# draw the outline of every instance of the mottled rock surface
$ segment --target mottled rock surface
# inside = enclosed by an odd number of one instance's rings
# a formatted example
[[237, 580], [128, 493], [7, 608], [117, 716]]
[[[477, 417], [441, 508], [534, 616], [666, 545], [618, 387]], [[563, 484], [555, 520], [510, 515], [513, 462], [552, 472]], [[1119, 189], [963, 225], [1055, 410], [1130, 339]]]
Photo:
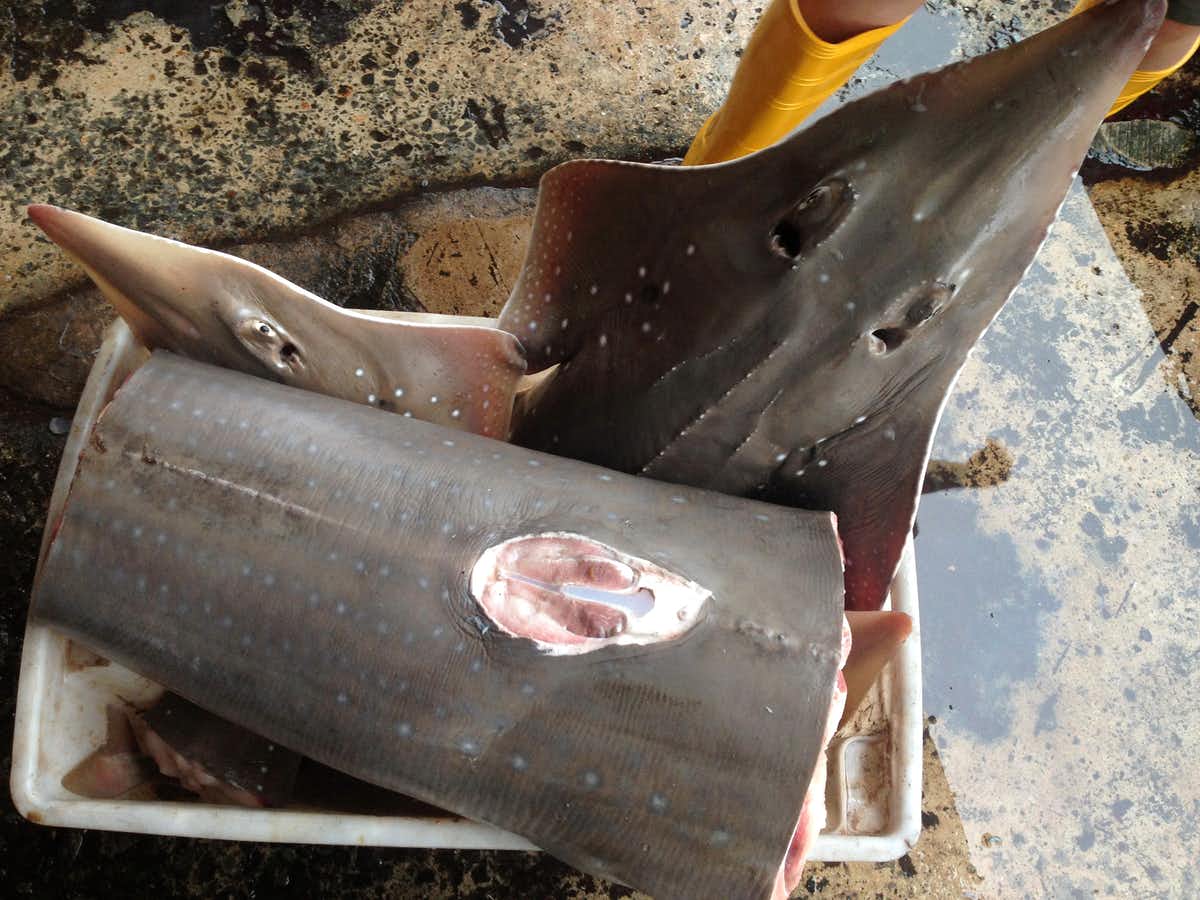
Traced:
[[722, 94], [740, 48], [757, 16], [757, 4], [671, 0], [638, 6], [545, 0], [373, 3], [357, 0], [279, 0], [184, 4], [150, 0], [14, 0], [0, 15], [0, 134], [0, 311], [79, 282], [79, 275], [24, 219], [23, 206], [32, 201], [52, 202], [134, 227], [209, 245], [293, 230], [434, 186], [495, 182], [532, 184], [549, 165], [579, 155], [644, 159], [680, 151]]

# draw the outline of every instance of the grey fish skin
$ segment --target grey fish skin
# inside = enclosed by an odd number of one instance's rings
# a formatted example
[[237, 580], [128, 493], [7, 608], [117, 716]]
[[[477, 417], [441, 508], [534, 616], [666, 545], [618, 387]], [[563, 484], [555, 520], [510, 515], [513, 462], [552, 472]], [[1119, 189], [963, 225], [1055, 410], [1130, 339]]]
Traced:
[[[90, 437], [35, 588], [31, 615], [222, 717], [339, 770], [519, 834], [585, 871], [624, 882], [662, 898], [768, 898], [789, 844], [819, 752], [841, 645], [842, 569], [832, 517], [638, 479], [158, 353], [119, 389]], [[467, 580], [482, 551], [519, 535], [573, 532], [668, 569], [712, 592], [691, 629], [673, 641], [553, 657], [491, 625], [470, 595]]]
[[846, 105], [769, 149], [732, 162], [690, 169], [587, 160], [563, 164], [543, 177], [528, 258], [499, 322], [522, 340], [533, 372], [559, 366], [526, 401], [513, 438], [520, 444], [634, 473], [789, 505], [836, 511], [846, 552], [848, 609], [880, 608], [914, 519], [922, 476], [941, 409], [968, 352], [1014, 290], [1041, 245], [1100, 121], [1157, 30], [1165, 5], [1159, 0], [1126, 0], [1090, 10], [1017, 45], [906, 81]]
[[117, 226], [70, 210], [37, 203], [28, 208], [29, 217], [87, 272], [145, 347], [168, 350], [199, 360], [309, 390], [504, 440], [508, 435], [514, 395], [526, 367], [520, 347], [512, 337], [475, 319], [410, 314], [400, 317], [340, 308], [261, 267], [240, 258]]

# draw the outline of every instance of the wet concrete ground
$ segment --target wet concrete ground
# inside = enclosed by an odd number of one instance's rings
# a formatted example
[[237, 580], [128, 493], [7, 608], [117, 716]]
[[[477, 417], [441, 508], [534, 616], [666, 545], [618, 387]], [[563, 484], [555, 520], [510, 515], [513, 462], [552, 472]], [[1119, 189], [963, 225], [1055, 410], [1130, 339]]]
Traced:
[[[538, 855], [233, 844], [35, 827], [19, 818], [4, 795], [0, 825], [0, 880], [17, 897], [137, 896], [228, 897], [319, 895], [404, 898], [635, 897]], [[132, 225], [169, 221], [148, 210], [180, 210], [174, 232], [232, 241], [271, 232], [280, 240], [244, 245], [238, 250], [313, 288], [365, 305], [459, 311], [458, 298], [473, 295], [488, 310], [500, 303], [520, 258], [531, 197], [526, 193], [448, 195], [398, 204], [388, 199], [415, 183], [397, 171], [320, 207], [346, 213], [337, 229], [321, 228], [293, 241], [287, 230], [313, 220], [304, 201], [285, 201], [230, 225], [228, 209], [201, 227], [182, 194], [161, 208], [126, 195]], [[64, 269], [44, 247], [27, 255], [28, 236], [8, 242], [9, 273], [22, 281], [0, 303], [14, 310], [0, 318], [0, 343], [8, 352], [0, 362], [0, 653], [0, 746], [7, 775], [16, 672], [33, 561], [63, 439], [51, 432], [51, 420], [68, 414], [107, 314], [93, 295], [55, 292]], [[1196, 411], [1200, 387], [1200, 317], [1194, 312], [1200, 275], [1200, 181], [1192, 164], [1178, 171], [1141, 174], [1085, 167], [1090, 196], [1123, 267], [1139, 290], [1164, 362], [1154, 355], [1134, 363], [1133, 380], [1158, 379]], [[925, 754], [924, 834], [914, 851], [894, 864], [810, 865], [798, 895], [877, 897], [1019, 896], [1018, 888], [978, 862], [1024, 852], [1008, 835], [964, 827], [956, 804], [978, 805], [980, 798], [954, 796], [934, 740], [946, 723], [933, 720]], [[52, 49], [81, 35], [51, 32], [45, 47], [15, 51], [1, 96], [13, 102], [32, 82], [47, 103], [76, 73], [47, 74], [64, 66]], [[433, 181], [451, 181], [437, 172], [468, 172], [467, 181], [497, 174], [520, 180], [543, 168], [554, 154], [576, 155], [573, 147], [528, 160], [528, 146], [494, 157], [483, 112], [478, 157], [491, 162], [434, 161]], [[288, 38], [269, 38], [231, 38], [202, 50], [205, 60], [235, 58], [242, 72], [257, 60], [289, 77], [295, 70]], [[459, 4], [489, 19], [494, 53], [528, 53], [530, 18], [554, 23], [554, 10], [525, 8], [525, 24], [505, 38], [504, 16], [518, 5]], [[1195, 63], [1164, 98], [1131, 109], [1126, 117], [1148, 114], [1190, 122], [1200, 99], [1200, 68]], [[705, 7], [709, 54], [725, 56], [695, 78], [715, 83], [727, 70], [742, 22], [726, 34], [727, 8]], [[679, 150], [677, 122], [631, 145], [609, 125], [593, 125], [615, 155], [649, 156]], [[1040, 24], [1051, 4], [1000, 4], [995, 13]], [[1187, 896], [1167, 872], [1166, 880], [1138, 886], [1140, 895]], [[108, 19], [63, 58], [94, 55]], [[1067, 840], [1084, 867], [1096, 833], [1085, 830]], [[23, 190], [48, 181], [16, 167]], [[173, 28], [142, 16], [137, 27], [153, 34]], [[124, 52], [137, 57], [148, 44], [130, 36]], [[1115, 882], [1106, 895], [1124, 896], [1134, 883]], [[1116, 537], [1100, 527], [1098, 546], [1115, 547]], [[10, 196], [6, 215], [17, 222], [20, 198]], [[11, 120], [6, 120], [7, 162], [13, 166]], [[353, 182], [368, 163], [359, 159], [345, 177]], [[305, 43], [304, 27], [297, 19], [291, 43]], [[134, 36], [133, 29], [118, 22], [111, 30]], [[374, 204], [388, 208], [365, 216], [360, 210]], [[1038, 732], [1056, 717], [1052, 703]], [[649, 14], [663, 28], [668, 13]], [[348, 151], [332, 145], [328, 160]], [[340, 46], [336, 27], [327, 45]], [[930, 708], [947, 701], [936, 693]], [[452, 209], [472, 212], [456, 219]]]

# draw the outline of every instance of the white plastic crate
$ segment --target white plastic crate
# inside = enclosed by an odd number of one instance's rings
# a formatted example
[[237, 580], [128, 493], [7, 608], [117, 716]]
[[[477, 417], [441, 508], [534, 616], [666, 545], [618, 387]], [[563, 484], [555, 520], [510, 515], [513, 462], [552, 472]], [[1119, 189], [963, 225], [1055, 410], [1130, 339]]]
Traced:
[[[68, 641], [50, 629], [30, 623], [26, 631], [17, 701], [11, 788], [16, 808], [30, 821], [48, 825], [220, 839], [413, 847], [536, 850], [521, 837], [449, 814], [439, 817], [361, 815], [298, 809], [250, 809], [193, 802], [145, 800], [95, 800], [79, 797], [62, 786], [62, 777], [105, 741], [107, 706], [119, 698], [135, 703], [153, 698], [161, 688], [115, 664], [72, 668], [68, 660]], [[835, 738], [829, 752], [828, 829], [817, 840], [810, 858], [825, 861], [882, 861], [897, 858], [909, 850], [919, 835], [922, 758], [920, 643], [915, 569], [910, 543], [892, 588], [890, 604], [913, 617], [914, 629], [855, 718]], [[120, 320], [109, 329], [78, 406], [56, 482], [47, 521], [56, 522], [74, 474], [79, 452], [99, 413], [120, 384], [146, 357]]]

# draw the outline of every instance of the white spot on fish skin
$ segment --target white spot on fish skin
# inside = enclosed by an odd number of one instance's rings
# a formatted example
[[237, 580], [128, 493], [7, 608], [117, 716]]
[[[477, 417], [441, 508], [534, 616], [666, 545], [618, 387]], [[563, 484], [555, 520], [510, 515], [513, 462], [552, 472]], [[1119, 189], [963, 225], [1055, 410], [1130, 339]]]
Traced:
[[892, 426], [888, 426], [883, 429], [882, 434], [885, 439], [890, 440], [895, 440], [896, 436], [895, 430]]
[[418, 579], [418, 583], [421, 589], [426, 590], [429, 588], [429, 582], [428, 578], [422, 576]]
[[800, 468], [794, 472], [795, 477], [799, 477], [803, 476], [805, 472], [805, 468]]
[[647, 322], [644, 322], [641, 327], [642, 333], [649, 333], [651, 330], [651, 323]]
[[263, 578], [263, 584], [267, 586], [272, 586], [275, 582], [275, 577], [272, 573], [267, 573]]
[[244, 420], [240, 420], [238, 423], [239, 430], [248, 430], [249, 426], [248, 421]]
[[676, 495], [671, 498], [672, 502], [679, 504], [686, 504], [687, 502], [685, 497]]
[[602, 347], [606, 347], [608, 340], [607, 335], [601, 334], [599, 337], [599, 345]]
[[451, 411], [451, 418], [456, 419], [460, 418], [461, 414], [461, 410], [456, 408]]
[[464, 739], [459, 744], [459, 748], [464, 755], [471, 756], [477, 756], [480, 751], [479, 745], [475, 741], [468, 739]]
[[448, 439], [442, 441], [444, 446], [453, 448], [455, 445], [455, 441]]
[[538, 327], [537, 321], [530, 321], [528, 324], [528, 329], [531, 331], [536, 331]]
[[252, 568], [250, 564], [243, 564], [241, 571], [243, 576], [248, 576], [252, 573]]
[[395, 725], [395, 732], [399, 737], [406, 738], [412, 737], [413, 729], [410, 723], [403, 721]]
[[396, 388], [393, 393], [396, 398], [400, 398], [404, 396], [404, 388]]
[[589, 289], [589, 293], [594, 296], [598, 293], [598, 285], [593, 283]]
[[588, 770], [583, 773], [581, 777], [581, 781], [586, 788], [593, 789], [599, 787], [601, 780], [599, 774], [592, 770]]
[[439, 625], [433, 628], [431, 632], [432, 637], [436, 638], [440, 638], [444, 632], [443, 626]]
[[369, 507], [373, 510], [379, 510], [381, 506], [380, 500], [372, 500]]
[[825, 272], [818, 273], [818, 282], [822, 284], [827, 284], [830, 280], [829, 274]]
[[647, 270], [645, 266], [639, 266], [637, 270], [638, 276], [643, 278], [647, 275]]
[[867, 416], [861, 415], [854, 420], [854, 424], [862, 424], [867, 420]]
[[143, 532], [143, 528], [140, 526], [134, 526], [131, 530], [131, 537], [135, 540], [140, 538]]
[[320, 595], [316, 592], [311, 592], [308, 597], [307, 601], [310, 609], [315, 609], [319, 607], [320, 601]]
[[541, 462], [536, 459], [530, 459], [527, 461], [529, 466], [534, 467], [541, 467]]
[[430, 397], [430, 403], [436, 405], [438, 402], [438, 396], [434, 395]]
[[632, 292], [626, 292], [624, 296], [624, 300], [626, 304], [632, 304], [633, 300], [633, 296]]
[[526, 682], [520, 686], [520, 693], [525, 696], [532, 696], [536, 693], [536, 689], [533, 684]]
[[346, 604], [340, 600], [335, 607], [335, 611], [338, 615], [342, 615], [346, 612], [347, 608]]
[[377, 398], [375, 394], [369, 394], [367, 397], [367, 403], [372, 405], [377, 402]]
[[821, 459], [817, 461], [818, 467], [824, 467], [828, 465], [828, 460]]
[[363, 368], [356, 368], [354, 373], [356, 377], [360, 377], [360, 378], [364, 376], [365, 372]]
[[723, 829], [715, 829], [710, 836], [710, 845], [716, 847], [722, 847], [727, 845], [731, 839], [729, 832]]
[[760, 521], [766, 522], [770, 521], [770, 517], [767, 514], [759, 513], [755, 514], [755, 518]]
[[785, 452], [781, 452], [775, 455], [775, 461], [781, 463], [786, 460], [788, 454]]
[[526, 771], [528, 767], [528, 762], [525, 757], [519, 754], [514, 754], [510, 759], [511, 766], [515, 771], [522, 772]]
[[327, 554], [327, 559], [330, 561], [335, 561], [339, 558], [339, 554], [335, 551], [332, 551]]
[[445, 534], [450, 534], [453, 529], [453, 525], [449, 522], [445, 522], [442, 526], [441, 531]]
[[386, 577], [390, 576], [391, 570], [389, 565], [384, 565], [380, 567], [378, 574], [382, 577]]
[[169, 405], [169, 409], [174, 410], [180, 410], [182, 405], [180, 400], [174, 400]]
[[669, 803], [666, 797], [659, 793], [655, 793], [650, 796], [649, 804], [651, 811], [660, 815], [666, 812], [669, 806]]
[[241, 645], [244, 647], [249, 647], [253, 642], [252, 636], [248, 634], [244, 634], [241, 639]]
[[690, 243], [686, 246], [685, 252], [687, 256], [691, 256], [695, 254], [696, 248], [694, 244]]
[[844, 308], [849, 312], [854, 312], [856, 309], [856, 304], [852, 300], [844, 304]]
[[483, 667], [482, 661], [478, 659], [474, 659], [471, 663], [469, 667], [471, 672], [478, 673], [482, 671]]
[[405, 411], [403, 414], [404, 417], [408, 417], [411, 418], [412, 416], [412, 412], [410, 411]]
[[338, 704], [345, 705], [348, 701], [348, 696], [343, 692], [339, 692], [336, 696], [336, 700]]
[[354, 564], [354, 570], [359, 573], [363, 573], [366, 568], [365, 562], [362, 560], [356, 560]]

